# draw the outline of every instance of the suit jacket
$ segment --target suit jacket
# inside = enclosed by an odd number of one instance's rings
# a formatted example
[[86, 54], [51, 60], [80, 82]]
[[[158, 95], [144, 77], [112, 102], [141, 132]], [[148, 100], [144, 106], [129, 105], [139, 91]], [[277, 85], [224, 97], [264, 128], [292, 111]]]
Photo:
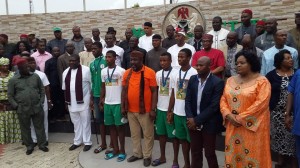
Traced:
[[67, 69], [69, 66], [70, 55], [67, 53], [64, 54], [58, 57], [57, 64], [57, 69], [59, 77], [60, 82], [60, 86], [62, 86], [62, 75], [65, 69]]
[[185, 102], [185, 110], [187, 118], [194, 118], [197, 126], [203, 126], [202, 130], [209, 133], [218, 133], [224, 131], [224, 127], [222, 125], [223, 120], [220, 111], [220, 99], [222, 95], [224, 87], [224, 81], [218, 77], [211, 74], [208, 78], [204, 87], [201, 99], [200, 108], [200, 114], [197, 114], [197, 107], [198, 87], [199, 81], [197, 75], [193, 75], [189, 80], [187, 90]]

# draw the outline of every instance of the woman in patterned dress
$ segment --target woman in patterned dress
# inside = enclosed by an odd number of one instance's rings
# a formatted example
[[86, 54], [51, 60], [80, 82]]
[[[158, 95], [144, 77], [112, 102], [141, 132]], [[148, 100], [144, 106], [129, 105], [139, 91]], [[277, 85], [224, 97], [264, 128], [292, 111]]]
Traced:
[[294, 135], [286, 128], [284, 123], [286, 107], [288, 92], [287, 88], [289, 83], [292, 78], [294, 73], [293, 64], [293, 60], [291, 54], [288, 50], [283, 50], [275, 55], [274, 59], [274, 63], [275, 69], [269, 72], [266, 76], [271, 84], [271, 99], [269, 104], [271, 113], [271, 148], [274, 152], [278, 153], [278, 162], [275, 166], [275, 168], [280, 168], [285, 166], [292, 161], [293, 165], [287, 167], [297, 168], [297, 161], [295, 157], [296, 148]]
[[220, 107], [226, 129], [225, 146], [225, 168], [271, 168], [272, 166], [270, 148], [270, 120], [269, 103], [271, 92], [271, 86], [267, 79], [259, 74], [260, 70], [260, 65], [259, 60], [255, 53], [246, 51], [241, 51], [235, 56], [236, 67], [238, 75], [228, 78], [226, 84], [220, 103]]
[[18, 117], [16, 113], [16, 111], [12, 110], [12, 109], [8, 101], [7, 92], [7, 87], [9, 79], [13, 77], [14, 76], [13, 72], [9, 71], [9, 59], [5, 58], [1, 57], [3, 58], [0, 58], [0, 144], [4, 144], [8, 143], [19, 142], [21, 139], [21, 134], [19, 122]]

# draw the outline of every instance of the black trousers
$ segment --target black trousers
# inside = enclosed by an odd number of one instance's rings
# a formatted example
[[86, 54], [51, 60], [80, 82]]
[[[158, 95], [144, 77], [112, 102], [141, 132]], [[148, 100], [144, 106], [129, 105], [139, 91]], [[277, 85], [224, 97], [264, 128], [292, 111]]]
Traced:
[[202, 168], [203, 166], [203, 147], [204, 149], [205, 157], [206, 157], [208, 164], [209, 168], [219, 168], [215, 151], [216, 139], [216, 134], [207, 133], [203, 131], [193, 130], [189, 130], [191, 141], [190, 145], [191, 149], [191, 168]]

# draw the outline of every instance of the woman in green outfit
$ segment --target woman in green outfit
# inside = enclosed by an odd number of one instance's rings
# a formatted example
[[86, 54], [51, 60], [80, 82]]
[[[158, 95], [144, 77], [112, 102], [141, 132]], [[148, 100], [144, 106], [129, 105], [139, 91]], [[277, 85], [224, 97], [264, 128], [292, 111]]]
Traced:
[[0, 144], [4, 144], [8, 143], [19, 142], [21, 139], [21, 132], [18, 117], [16, 111], [12, 110], [12, 109], [8, 101], [7, 92], [8, 83], [9, 79], [13, 77], [14, 73], [10, 71], [9, 70], [9, 59], [3, 57], [1, 58], [0, 59]]

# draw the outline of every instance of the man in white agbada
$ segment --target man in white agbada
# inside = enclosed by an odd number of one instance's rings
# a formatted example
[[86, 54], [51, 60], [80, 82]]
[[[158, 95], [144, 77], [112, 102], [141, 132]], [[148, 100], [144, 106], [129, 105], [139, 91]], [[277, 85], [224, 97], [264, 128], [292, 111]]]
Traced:
[[68, 107], [69, 112], [71, 120], [74, 125], [74, 129], [75, 135], [73, 145], [69, 149], [70, 151], [74, 150], [79, 147], [83, 142], [84, 146], [83, 151], [89, 151], [92, 145], [91, 136], [91, 120], [90, 122], [91, 117], [89, 105], [90, 103], [91, 77], [89, 68], [83, 65], [80, 65], [80, 58], [77, 54], [73, 54], [70, 58], [69, 63], [69, 67], [63, 73], [63, 77], [62, 88], [65, 93], [65, 102]]
[[[35, 59], [32, 57], [27, 58], [27, 59], [31, 74], [32, 73], [36, 73], [40, 78], [44, 87], [45, 87], [45, 100], [43, 105], [44, 117], [44, 124], [46, 139], [46, 145], [48, 145], [48, 109], [50, 109], [54, 106], [53, 105], [50, 98], [49, 81], [45, 73], [42, 72], [35, 69], [37, 68]], [[34, 143], [37, 143], [37, 138], [34, 126], [32, 120], [31, 122], [31, 127], [30, 125], [31, 131], [31, 136]]]
[[229, 32], [229, 31], [223, 28], [222, 27], [222, 18], [219, 16], [217, 16], [213, 18], [212, 24], [213, 30], [212, 30], [207, 33], [213, 35], [213, 41], [212, 48], [219, 49], [224, 46], [226, 45], [226, 39]]

